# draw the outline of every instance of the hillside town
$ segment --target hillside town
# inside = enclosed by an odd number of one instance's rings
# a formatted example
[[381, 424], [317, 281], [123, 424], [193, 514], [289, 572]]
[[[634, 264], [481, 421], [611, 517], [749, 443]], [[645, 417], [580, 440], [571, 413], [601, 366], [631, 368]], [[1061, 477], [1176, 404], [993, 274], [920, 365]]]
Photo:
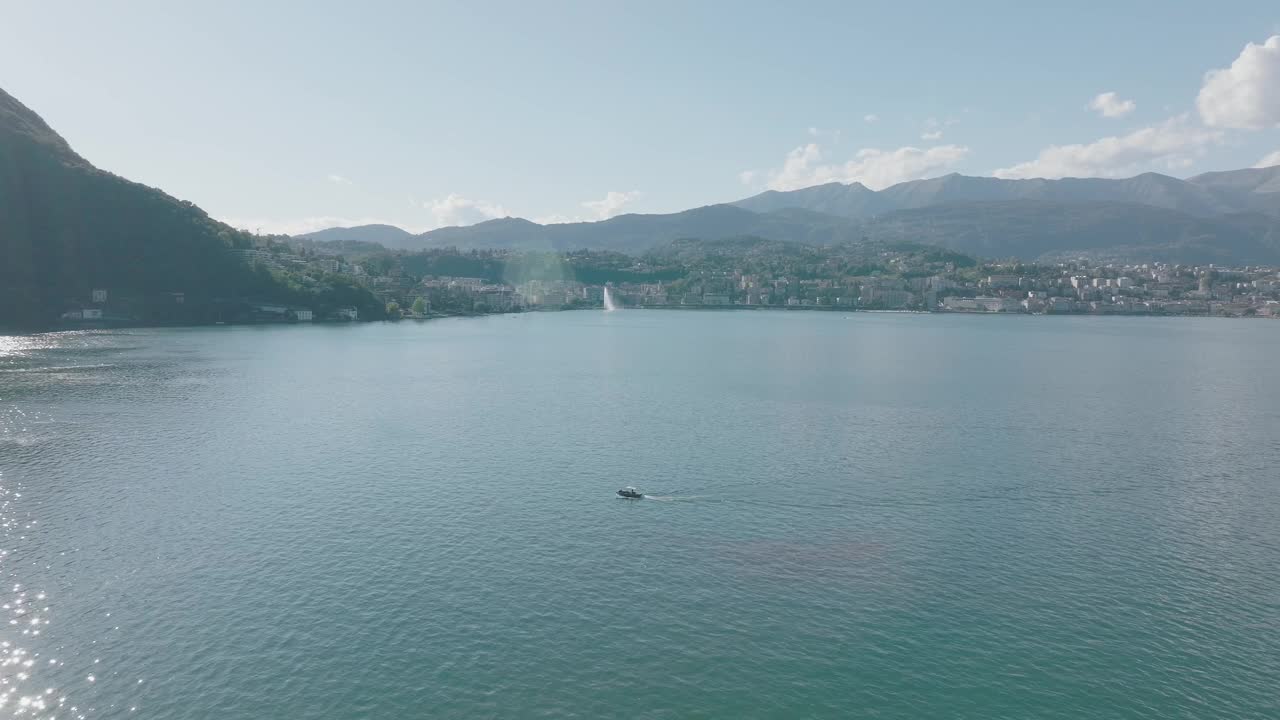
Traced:
[[[413, 276], [401, 257], [377, 263], [377, 268], [323, 256], [310, 260], [292, 253], [270, 259], [273, 263], [320, 263], [325, 269], [349, 272], [383, 302], [407, 317], [600, 307], [606, 285], [617, 305], [635, 308], [761, 308], [1053, 314], [1130, 314], [1280, 317], [1280, 268], [1259, 266], [1231, 267], [1153, 263], [1134, 264], [1096, 263], [1085, 260], [1047, 264], [1013, 262], [972, 264], [951, 257], [937, 258], [886, 249], [875, 261], [853, 269], [867, 274], [847, 274], [830, 262], [802, 267], [799, 263], [743, 261], [740, 267], [708, 269], [698, 260], [679, 269], [681, 276], [672, 280], [583, 282], [569, 277], [531, 279], [507, 283], [492, 278], [439, 275]], [[627, 271], [640, 276], [669, 265], [653, 258], [635, 258]], [[716, 266], [735, 265], [732, 257]]]
[[[973, 282], [938, 274], [922, 277], [799, 278], [750, 274], [733, 271], [697, 275], [693, 284], [673, 293], [673, 283], [621, 283], [609, 286], [614, 300], [622, 306], [645, 308], [761, 308], [1053, 314], [1115, 314], [1245, 316], [1280, 317], [1280, 275], [1275, 268], [1230, 268], [1152, 265], [1087, 267], [1063, 267], [1056, 276], [1042, 271], [1018, 274], [1013, 267], [990, 266], [991, 273]], [[439, 305], [443, 297], [451, 307], [468, 301], [478, 313], [600, 306], [604, 286], [570, 281], [532, 281], [516, 286], [493, 284], [478, 278], [434, 277], [408, 289], [403, 297], [409, 303], [425, 302], [428, 308]]]
[[[278, 273], [300, 287], [316, 287], [339, 278], [375, 297], [387, 320], [602, 307], [606, 290], [618, 307], [658, 309], [746, 309], [903, 311], [956, 313], [1092, 314], [1280, 317], [1280, 268], [1259, 266], [1233, 267], [1155, 263], [1133, 264], [1100, 263], [1083, 260], [1055, 263], [987, 262], [917, 247], [852, 251], [819, 249], [778, 253], [734, 252], [675, 257], [668, 255], [629, 256], [588, 252], [542, 255], [530, 273], [528, 255], [513, 251], [432, 251], [426, 255], [374, 252], [351, 258], [278, 243], [271, 247], [230, 251], [261, 272]], [[220, 308], [218, 319], [239, 323], [346, 321], [380, 319], [353, 306], [317, 307], [252, 299]], [[128, 324], [131, 317], [112, 301], [109, 288], [100, 288], [62, 313], [65, 325]], [[150, 304], [181, 306], [186, 300], [182, 292], [172, 292]], [[476, 267], [478, 276], [441, 274], [440, 266]]]

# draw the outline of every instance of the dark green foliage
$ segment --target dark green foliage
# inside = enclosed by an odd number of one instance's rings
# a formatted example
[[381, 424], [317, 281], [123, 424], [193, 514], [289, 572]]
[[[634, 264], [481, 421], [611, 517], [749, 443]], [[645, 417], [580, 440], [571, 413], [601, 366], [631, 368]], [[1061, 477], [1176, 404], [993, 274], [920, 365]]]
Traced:
[[480, 278], [491, 282], [516, 285], [532, 280], [573, 280], [589, 284], [633, 282], [641, 283], [668, 280], [681, 276], [682, 270], [670, 267], [654, 267], [638, 263], [636, 258], [622, 253], [586, 250], [564, 253], [498, 250], [462, 250], [446, 248], [397, 255], [397, 259], [404, 271], [413, 276], [457, 277]]
[[505, 259], [503, 254], [487, 251], [476, 251], [460, 252], [452, 249], [423, 251], [418, 253], [406, 253], [400, 257], [401, 264], [405, 271], [414, 276], [435, 276], [480, 278], [494, 282], [501, 282], [505, 268]]
[[920, 277], [943, 273], [948, 263], [958, 269], [977, 266], [976, 258], [952, 251], [910, 242], [882, 243], [863, 241], [823, 247], [751, 237], [739, 237], [716, 240], [683, 239], [653, 250], [643, 256], [643, 260], [654, 265], [683, 268], [689, 277], [718, 273], [735, 273], [784, 276], [800, 279], [862, 277], [867, 276]]
[[327, 240], [318, 239], [315, 234], [290, 238], [292, 242], [306, 251], [315, 252], [320, 255], [338, 255], [352, 259], [356, 259], [385, 253], [391, 246], [385, 246], [373, 241], [349, 239]]
[[921, 261], [928, 263], [952, 263], [958, 268], [975, 266], [978, 262], [973, 256], [939, 247], [915, 242], [897, 241], [884, 243], [884, 248], [891, 251], [914, 254]]
[[153, 316], [154, 298], [165, 293], [185, 293], [184, 315], [167, 306], [160, 315], [179, 322], [207, 320], [210, 305], [250, 297], [286, 302], [335, 301], [364, 305], [366, 292], [333, 281], [321, 290], [303, 291], [285, 278], [251, 269], [227, 250], [273, 244], [215, 221], [195, 205], [95, 168], [77, 154], [34, 113], [0, 90], [0, 325], [31, 327], [48, 326], [67, 304], [86, 300], [94, 288], [108, 288], [114, 303], [129, 308], [137, 321]]

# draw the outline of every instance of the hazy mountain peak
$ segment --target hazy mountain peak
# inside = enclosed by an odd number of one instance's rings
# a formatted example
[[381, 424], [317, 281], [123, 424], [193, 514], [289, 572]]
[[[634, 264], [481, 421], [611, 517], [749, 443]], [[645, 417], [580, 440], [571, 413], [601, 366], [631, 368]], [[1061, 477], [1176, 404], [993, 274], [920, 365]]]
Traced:
[[1231, 190], [1259, 194], [1280, 192], [1280, 165], [1276, 166], [1204, 173], [1190, 178], [1188, 182], [1209, 188]]
[[1280, 203], [1268, 199], [1270, 193], [1280, 192], [1280, 169], [1264, 168], [1207, 174], [1184, 180], [1155, 172], [1148, 172], [1129, 178], [1005, 179], [967, 176], [957, 173], [903, 182], [878, 191], [852, 185], [827, 184], [785, 192], [770, 191], [735, 202], [736, 206], [759, 212], [771, 212], [787, 208], [807, 209], [854, 219], [864, 219], [901, 209], [929, 207], [940, 204], [1016, 200], [1045, 200], [1057, 203], [1123, 202], [1160, 207], [1202, 217], [1234, 212], [1255, 211], [1280, 216]]
[[330, 228], [297, 236], [320, 242], [339, 242], [350, 241], [376, 243], [388, 248], [401, 249], [412, 247], [416, 236], [412, 233], [395, 226], [386, 224], [368, 224], [359, 226]]
[[512, 216], [506, 216], [504, 217], [487, 220], [474, 224], [477, 226], [499, 226], [503, 225], [512, 226], [527, 226], [542, 227], [542, 225], [536, 222], [524, 218]]

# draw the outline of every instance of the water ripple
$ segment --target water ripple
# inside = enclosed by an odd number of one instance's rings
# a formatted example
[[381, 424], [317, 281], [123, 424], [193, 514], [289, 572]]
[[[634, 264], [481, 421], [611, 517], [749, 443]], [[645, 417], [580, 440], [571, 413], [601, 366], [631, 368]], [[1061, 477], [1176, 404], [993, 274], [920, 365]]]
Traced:
[[[1149, 319], [1118, 334], [1101, 318], [1033, 326], [969, 318], [616, 312], [559, 314], [404, 325], [99, 332], [7, 338], [0, 342], [0, 564], [5, 574], [0, 714], [22, 717], [695, 717], [1280, 718], [1280, 491], [1270, 479], [1279, 458], [1280, 387], [1266, 382], [1280, 339], [1251, 324]], [[1101, 342], [1129, 365], [1101, 368], [1078, 353]], [[633, 483], [653, 496], [639, 503], [614, 499], [612, 490]]]

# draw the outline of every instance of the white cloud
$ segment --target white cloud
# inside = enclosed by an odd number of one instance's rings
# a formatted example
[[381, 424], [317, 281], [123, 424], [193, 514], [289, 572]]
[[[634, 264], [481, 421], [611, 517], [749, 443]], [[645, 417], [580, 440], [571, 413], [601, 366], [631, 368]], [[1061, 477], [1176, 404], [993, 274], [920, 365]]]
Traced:
[[873, 189], [879, 189], [896, 183], [928, 176], [950, 168], [964, 159], [969, 153], [969, 148], [955, 145], [936, 146], [927, 149], [904, 147], [888, 151], [870, 148], [859, 150], [851, 160], [837, 164], [824, 164], [821, 148], [814, 142], [795, 149], [788, 154], [781, 168], [769, 172], [768, 187], [775, 190], [791, 190], [834, 181], [846, 183], [859, 182]]
[[455, 193], [451, 193], [445, 197], [429, 200], [424, 206], [428, 208], [435, 220], [436, 227], [471, 225], [488, 220], [510, 216], [509, 212], [501, 206], [493, 203], [468, 199]]
[[1256, 168], [1264, 168], [1276, 166], [1280, 166], [1280, 150], [1269, 154], [1261, 159], [1258, 163], [1253, 166]]
[[1220, 141], [1221, 133], [1192, 124], [1185, 114], [1155, 126], [1144, 128], [1126, 135], [1106, 137], [1087, 144], [1058, 145], [1050, 146], [1041, 151], [1036, 159], [993, 171], [993, 175], [1000, 178], [1125, 177], [1156, 167], [1171, 169], [1186, 167], [1210, 145]]
[[1258, 129], [1280, 125], [1280, 35], [1273, 35], [1262, 46], [1249, 42], [1229, 68], [1213, 70], [1207, 73], [1197, 99], [1197, 106], [1201, 117], [1206, 125], [1225, 128]]
[[542, 224], [556, 224], [586, 222], [605, 220], [620, 214], [624, 207], [642, 196], [642, 191], [610, 191], [602, 199], [583, 202], [579, 205], [589, 211], [586, 215], [581, 213], [570, 215], [555, 213], [534, 217], [532, 221]]
[[1096, 96], [1088, 103], [1087, 108], [1098, 112], [1102, 117], [1111, 118], [1117, 118], [1122, 117], [1136, 110], [1136, 103], [1131, 100], [1121, 100], [1116, 92], [1105, 92]]
[[584, 202], [580, 204], [594, 215], [594, 219], [603, 220], [619, 214], [624, 207], [640, 197], [642, 193], [633, 190], [625, 192], [609, 191], [603, 199]]
[[413, 227], [382, 219], [365, 217], [355, 218], [332, 216], [314, 216], [302, 218], [287, 219], [271, 218], [227, 218], [222, 221], [235, 228], [262, 234], [300, 235], [335, 227], [351, 227], [374, 224], [396, 225], [411, 232], [420, 232], [426, 228]]
[[738, 173], [738, 178], [741, 184], [745, 185], [749, 185], [753, 184], [759, 174], [758, 171], [752, 170], [746, 170]]
[[348, 186], [353, 184], [351, 180], [337, 173], [329, 173], [326, 178], [329, 182], [338, 185], [346, 185]]
[[879, 117], [875, 114], [866, 114], [863, 119], [867, 123], [874, 123], [878, 121]]
[[820, 130], [816, 127], [810, 127], [807, 129], [809, 136], [817, 136], [820, 134]]
[[921, 136], [922, 139], [928, 141], [935, 141], [941, 139], [943, 135], [943, 132], [939, 130], [924, 132]]
[[586, 222], [583, 217], [577, 215], [571, 216], [558, 213], [553, 213], [548, 215], [533, 216], [529, 218], [532, 222], [543, 225]]

